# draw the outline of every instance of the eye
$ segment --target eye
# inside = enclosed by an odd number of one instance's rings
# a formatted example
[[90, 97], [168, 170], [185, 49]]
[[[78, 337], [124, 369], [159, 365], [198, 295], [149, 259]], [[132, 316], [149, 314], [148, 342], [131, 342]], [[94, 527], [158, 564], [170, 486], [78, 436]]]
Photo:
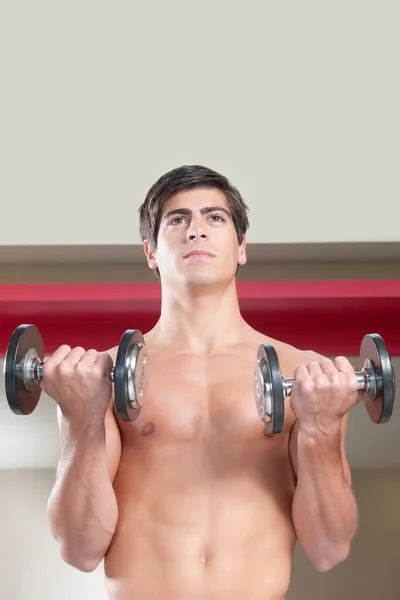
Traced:
[[217, 222], [224, 222], [225, 220], [223, 216], [219, 214], [215, 213], [215, 214], [210, 215], [210, 219]]
[[174, 218], [169, 222], [169, 225], [179, 224], [183, 221], [184, 217], [183, 216], [179, 216]]

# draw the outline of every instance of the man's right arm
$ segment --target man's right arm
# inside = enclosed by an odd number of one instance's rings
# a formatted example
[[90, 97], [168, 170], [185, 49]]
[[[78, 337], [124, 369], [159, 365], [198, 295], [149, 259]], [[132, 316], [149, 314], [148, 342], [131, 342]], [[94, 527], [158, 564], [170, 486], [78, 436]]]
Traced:
[[59, 543], [61, 556], [65, 562], [84, 572], [90, 572], [96, 569], [106, 553], [115, 531], [118, 515], [117, 503], [112, 484], [118, 468], [121, 454], [121, 442], [119, 430], [110, 405], [103, 423], [73, 422], [64, 418], [58, 406], [57, 413], [61, 442], [61, 449], [55, 483], [48, 502], [48, 515], [52, 534]]

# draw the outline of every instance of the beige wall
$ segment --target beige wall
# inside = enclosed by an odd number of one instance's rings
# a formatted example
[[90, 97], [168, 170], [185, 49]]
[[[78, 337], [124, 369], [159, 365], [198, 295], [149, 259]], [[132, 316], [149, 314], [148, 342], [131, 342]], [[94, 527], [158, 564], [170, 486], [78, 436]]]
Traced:
[[[27, 470], [23, 471], [0, 471], [0, 598], [6, 600], [105, 600], [102, 564], [95, 573], [84, 574], [69, 567], [60, 558], [58, 548], [49, 531], [46, 515], [46, 503], [53, 481], [53, 470]], [[400, 471], [354, 471], [353, 482], [359, 508], [359, 525], [350, 556], [345, 563], [326, 573], [320, 573], [314, 570], [299, 546], [295, 552], [291, 584], [287, 600], [373, 600], [380, 598], [386, 600], [398, 600], [400, 596], [399, 558], [400, 554]]]
[[162, 173], [182, 163], [201, 163], [224, 172], [242, 192], [251, 209], [249, 242], [269, 243], [280, 242], [400, 241], [400, 219], [398, 157], [400, 87], [398, 73], [400, 4], [395, 0], [340, 0], [332, 3], [313, 0], [282, 2], [207, 0], [201, 4], [182, 0], [110, 3], [76, 0], [62, 3], [49, 0], [3, 2], [0, 11], [0, 51], [3, 58], [0, 122], [0, 197], [1, 203], [0, 244], [137, 244], [137, 209], [150, 185]]

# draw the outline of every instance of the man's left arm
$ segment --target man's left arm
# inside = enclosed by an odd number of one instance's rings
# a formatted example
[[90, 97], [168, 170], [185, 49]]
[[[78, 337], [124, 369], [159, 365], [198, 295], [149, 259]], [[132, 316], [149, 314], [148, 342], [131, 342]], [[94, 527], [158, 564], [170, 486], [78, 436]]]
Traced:
[[297, 537], [305, 552], [317, 570], [322, 571], [329, 570], [346, 559], [349, 552], [351, 541], [357, 529], [357, 505], [351, 486], [351, 475], [345, 452], [345, 442], [348, 420], [347, 413], [339, 423], [324, 431], [303, 431], [296, 420], [291, 430], [290, 445], [290, 455], [297, 482], [292, 509], [292, 516]]

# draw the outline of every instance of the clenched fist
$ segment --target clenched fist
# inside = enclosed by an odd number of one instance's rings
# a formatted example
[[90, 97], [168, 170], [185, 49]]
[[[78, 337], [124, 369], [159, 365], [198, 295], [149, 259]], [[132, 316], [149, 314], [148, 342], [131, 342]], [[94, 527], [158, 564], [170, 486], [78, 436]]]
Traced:
[[103, 423], [111, 397], [112, 387], [110, 375], [113, 364], [111, 356], [106, 353], [100, 353], [92, 349], [86, 351], [81, 347], [72, 348], [67, 345], [62, 345], [49, 357], [44, 358], [43, 373], [43, 378], [40, 384], [42, 390], [55, 400], [60, 407], [64, 417], [71, 421], [88, 421], [92, 423]]
[[326, 431], [340, 422], [345, 414], [362, 399], [362, 392], [357, 390], [358, 381], [352, 366], [346, 357], [338, 357], [333, 361], [326, 358], [297, 367], [294, 373], [294, 381], [292, 393], [290, 399], [292, 410], [297, 418], [301, 428], [313, 431], [318, 430]]

